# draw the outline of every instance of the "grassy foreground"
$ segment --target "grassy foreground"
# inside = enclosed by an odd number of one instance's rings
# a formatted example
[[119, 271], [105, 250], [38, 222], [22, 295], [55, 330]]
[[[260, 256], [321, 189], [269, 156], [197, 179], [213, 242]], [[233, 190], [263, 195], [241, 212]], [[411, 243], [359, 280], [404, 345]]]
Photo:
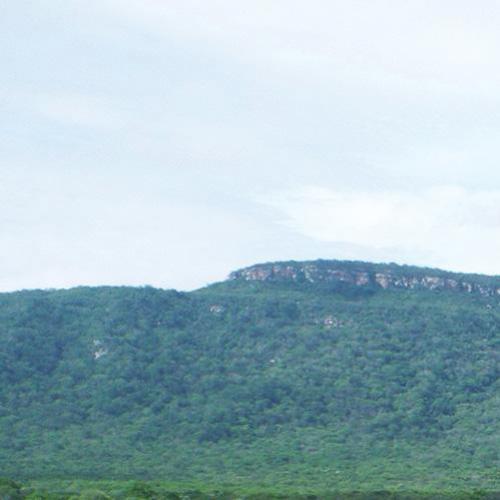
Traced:
[[223, 484], [215, 485], [195, 483], [175, 483], [159, 481], [140, 481], [130, 480], [126, 481], [106, 480], [95, 481], [87, 480], [46, 480], [28, 481], [23, 483], [9, 479], [0, 479], [0, 500], [74, 500], [78, 499], [93, 500], [122, 499], [183, 499], [187, 500], [218, 499], [298, 499], [380, 500], [385, 499], [403, 500], [424, 499], [433, 500], [474, 499], [495, 500], [500, 498], [500, 492], [477, 489], [469, 491], [454, 489], [443, 491], [436, 491], [431, 489], [406, 491], [400, 489], [364, 491], [333, 491], [295, 490], [274, 486], [260, 487], [248, 485]]

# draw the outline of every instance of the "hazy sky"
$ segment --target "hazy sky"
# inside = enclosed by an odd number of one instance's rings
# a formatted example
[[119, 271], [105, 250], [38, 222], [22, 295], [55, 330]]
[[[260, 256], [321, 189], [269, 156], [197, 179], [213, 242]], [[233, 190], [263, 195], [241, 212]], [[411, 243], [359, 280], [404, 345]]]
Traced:
[[417, 264], [500, 275], [500, 3], [493, 0], [341, 0], [170, 0], [5, 0], [0, 7], [0, 204], [0, 289], [65, 287], [82, 284], [145, 284], [189, 290], [223, 278], [233, 269], [265, 260], [343, 258]]

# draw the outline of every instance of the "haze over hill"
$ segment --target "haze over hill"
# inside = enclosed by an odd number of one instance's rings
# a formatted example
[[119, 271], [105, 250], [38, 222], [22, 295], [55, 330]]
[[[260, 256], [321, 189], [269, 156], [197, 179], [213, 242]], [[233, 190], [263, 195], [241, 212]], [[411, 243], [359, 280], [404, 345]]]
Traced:
[[390, 488], [442, 490], [448, 488], [499, 490], [499, 412], [500, 278], [405, 266], [336, 261], [264, 263], [234, 272], [228, 280], [194, 292], [182, 293], [151, 288], [107, 287], [25, 291], [0, 295], [0, 471], [13, 477], [148, 478], [221, 482], [327, 490], [379, 489]]

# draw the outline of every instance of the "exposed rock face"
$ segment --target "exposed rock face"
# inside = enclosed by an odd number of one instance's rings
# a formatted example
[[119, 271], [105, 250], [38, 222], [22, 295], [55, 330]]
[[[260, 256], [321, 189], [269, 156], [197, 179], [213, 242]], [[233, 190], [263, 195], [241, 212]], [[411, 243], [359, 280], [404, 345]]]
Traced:
[[327, 261], [316, 261], [314, 262], [300, 262], [259, 264], [233, 272], [228, 278], [234, 280], [257, 281], [287, 281], [317, 283], [324, 282], [333, 282], [344, 283], [364, 287], [373, 286], [385, 289], [401, 288], [412, 289], [446, 290], [480, 294], [484, 296], [500, 296], [500, 277], [473, 275], [465, 275], [437, 270], [404, 266], [365, 263], [361, 262]]

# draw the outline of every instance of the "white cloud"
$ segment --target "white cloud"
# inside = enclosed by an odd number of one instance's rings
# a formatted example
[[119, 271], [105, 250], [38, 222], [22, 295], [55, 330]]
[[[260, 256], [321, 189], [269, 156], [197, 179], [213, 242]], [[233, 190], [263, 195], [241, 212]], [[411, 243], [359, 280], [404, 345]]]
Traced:
[[25, 288], [112, 284], [142, 285], [147, 284], [169, 288], [192, 289], [226, 277], [229, 272], [256, 259], [265, 259], [269, 251], [263, 241], [269, 241], [266, 224], [234, 203], [232, 210], [220, 203], [204, 204], [200, 196], [177, 193], [168, 184], [168, 178], [152, 180], [142, 172], [133, 179], [117, 176], [105, 170], [97, 174], [75, 177], [71, 171], [57, 168], [37, 171], [12, 165], [8, 167], [0, 162], [0, 291]]
[[42, 94], [36, 95], [33, 99], [33, 106], [34, 110], [49, 119], [65, 124], [76, 125], [104, 130], [119, 128], [124, 122], [124, 116], [111, 106], [108, 100], [86, 95], [78, 94], [59, 93], [61, 94]]
[[[248, 3], [229, 0], [89, 0], [83, 3], [60, 0], [41, 0], [27, 7], [12, 1], [1, 21], [0, 40], [6, 49], [0, 105], [8, 119], [3, 123], [0, 165], [0, 259], [4, 264], [0, 289], [28, 286], [59, 286], [82, 283], [148, 283], [185, 288], [221, 278], [234, 267], [263, 260], [329, 258], [401, 261], [475, 271], [499, 272], [499, 223], [498, 114], [500, 62], [495, 50], [500, 44], [500, 5], [492, 0], [484, 0], [479, 8], [469, 1], [319, 0], [256, 0]], [[251, 201], [263, 190], [280, 192], [257, 207]], [[281, 226], [271, 223], [269, 206], [283, 218]], [[429, 188], [454, 182], [462, 187]], [[289, 187], [312, 185], [289, 193]]]
[[33, 87], [21, 85], [15, 87], [11, 84], [10, 86], [0, 85], [0, 104], [17, 112], [21, 111], [35, 114], [51, 121], [66, 125], [74, 125], [101, 131], [116, 129], [124, 126], [130, 120], [125, 111], [110, 95], [103, 97], [84, 92], [71, 92], [66, 90], [60, 91], [34, 89]]
[[439, 266], [457, 270], [500, 274], [498, 258], [500, 254], [500, 190], [474, 191], [454, 186], [438, 186], [416, 192], [383, 191], [377, 192], [339, 191], [322, 187], [311, 186], [299, 189], [294, 192], [277, 193], [261, 201], [277, 210], [282, 216], [281, 223], [298, 232], [319, 241], [345, 243], [373, 248], [374, 252], [382, 250], [394, 260], [400, 261], [402, 254], [414, 259], [413, 263]]
[[212, 1], [186, 0], [177, 3], [154, 0], [100, 0], [95, 8], [106, 12], [116, 19], [138, 26], [160, 38], [170, 40], [227, 58], [266, 67], [271, 74], [289, 78], [284, 72], [292, 70], [297, 78], [313, 80], [323, 78], [348, 81], [358, 86], [367, 85], [421, 92], [468, 92], [483, 96], [486, 89], [491, 98], [495, 98], [500, 76], [500, 69], [494, 49], [500, 41], [496, 22], [499, 14], [496, 2], [484, 1], [482, 9], [473, 8], [465, 1], [446, 1], [430, 4], [416, 0], [399, 3], [388, 0], [315, 1], [303, 2], [284, 0], [268, 1], [258, 0], [246, 5], [229, 0]]

